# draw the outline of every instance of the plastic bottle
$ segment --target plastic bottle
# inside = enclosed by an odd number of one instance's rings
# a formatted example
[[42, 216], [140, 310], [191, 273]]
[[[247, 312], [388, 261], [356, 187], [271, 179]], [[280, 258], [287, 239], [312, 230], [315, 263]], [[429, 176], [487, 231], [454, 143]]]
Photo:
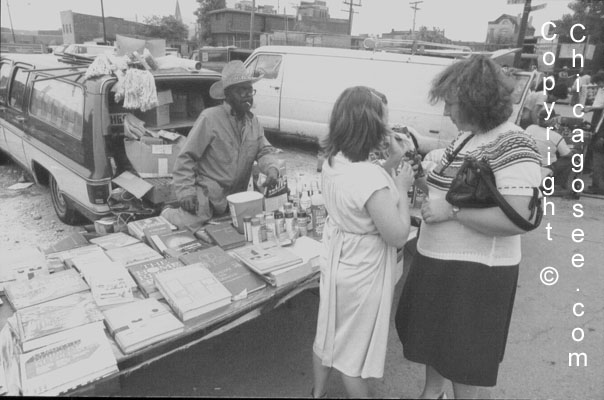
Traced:
[[280, 211], [276, 211], [275, 214], [275, 225], [277, 236], [279, 236], [283, 231], [284, 233], [285, 229], [284, 214]]
[[259, 219], [254, 217], [251, 221], [252, 242], [254, 245], [258, 245], [261, 243], [260, 238], [260, 230], [261, 228]]
[[313, 230], [315, 236], [322, 236], [324, 224], [327, 216], [327, 212], [322, 194], [320, 191], [319, 191], [311, 196], [311, 211], [313, 223]]
[[299, 207], [300, 211], [304, 211], [308, 214], [310, 210], [311, 204], [311, 198], [307, 190], [303, 191], [301, 198], [300, 196]]
[[297, 223], [297, 225], [300, 236], [307, 236], [308, 232], [307, 228], [308, 226], [308, 216], [306, 212], [302, 210], [298, 212]]
[[244, 217], [243, 218], [244, 226], [244, 230], [246, 241], [252, 241], [251, 224], [252, 217], [250, 216], [246, 216]]

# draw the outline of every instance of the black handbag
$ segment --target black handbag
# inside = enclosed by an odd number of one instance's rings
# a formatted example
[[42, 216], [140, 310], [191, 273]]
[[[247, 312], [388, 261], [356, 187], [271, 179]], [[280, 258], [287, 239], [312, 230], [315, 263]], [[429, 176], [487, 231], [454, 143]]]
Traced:
[[[538, 188], [533, 186], [533, 194], [529, 206], [531, 213], [528, 221], [515, 211], [498, 191], [496, 185], [495, 177], [487, 159], [478, 159], [467, 156], [464, 160], [447, 193], [446, 200], [451, 204], [460, 208], [479, 208], [500, 207], [506, 216], [517, 226], [526, 231], [533, 230], [539, 226], [543, 215], [542, 206]], [[442, 168], [441, 173], [449, 166], [463, 146], [473, 137], [473, 133], [465, 139], [454, 151], [446, 166]], [[529, 222], [537, 212], [537, 216], [534, 223]]]

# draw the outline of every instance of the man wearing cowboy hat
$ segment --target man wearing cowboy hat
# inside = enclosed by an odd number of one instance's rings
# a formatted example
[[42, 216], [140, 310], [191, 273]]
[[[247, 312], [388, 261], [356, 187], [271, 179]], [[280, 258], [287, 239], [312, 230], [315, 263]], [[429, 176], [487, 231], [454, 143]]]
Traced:
[[176, 160], [173, 172], [174, 185], [180, 209], [165, 209], [161, 215], [180, 229], [187, 228], [194, 232], [213, 216], [222, 214], [227, 211], [226, 195], [246, 190], [252, 171], [253, 162], [258, 161], [260, 171], [268, 176], [264, 186], [271, 186], [279, 177], [278, 160], [275, 156], [276, 151], [265, 138], [263, 129], [258, 120], [250, 111], [253, 103], [254, 90], [252, 84], [261, 78], [254, 78], [247, 73], [242, 62], [237, 60], [227, 63], [222, 70], [222, 79], [211, 86], [210, 94], [214, 99], [224, 99], [223, 104], [203, 110], [189, 133], [186, 141]]

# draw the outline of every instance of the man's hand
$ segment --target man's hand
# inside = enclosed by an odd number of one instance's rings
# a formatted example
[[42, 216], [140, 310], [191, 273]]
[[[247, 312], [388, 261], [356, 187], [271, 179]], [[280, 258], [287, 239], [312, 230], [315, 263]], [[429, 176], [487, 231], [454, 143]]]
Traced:
[[198, 200], [196, 195], [189, 195], [180, 200], [179, 204], [182, 209], [192, 214], [196, 215], [196, 214], [198, 210]]
[[269, 167], [267, 171], [267, 176], [265, 181], [262, 186], [268, 187], [272, 187], [276, 185], [278, 181], [279, 175], [279, 171], [277, 168], [273, 167]]

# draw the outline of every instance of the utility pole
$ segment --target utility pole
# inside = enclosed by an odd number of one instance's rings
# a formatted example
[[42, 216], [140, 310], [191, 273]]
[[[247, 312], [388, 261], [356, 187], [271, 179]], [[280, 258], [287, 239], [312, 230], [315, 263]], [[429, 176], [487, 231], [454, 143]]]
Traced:
[[352, 29], [353, 15], [355, 12], [353, 8], [354, 7], [359, 7], [363, 4], [361, 4], [361, 0], [359, 0], [358, 4], [355, 4], [353, 0], [349, 0], [349, 2], [346, 1], [346, 0], [342, 3], [349, 6], [349, 10], [341, 10], [344, 11], [348, 11], [349, 13], [349, 28], [348, 33], [351, 37], [352, 35]]
[[253, 49], [253, 37], [254, 27], [255, 7], [255, 0], [252, 0], [252, 6], [250, 24], [249, 44], [249, 49]]
[[416, 16], [416, 12], [421, 9], [416, 6], [421, 3], [423, 3], [423, 1], [417, 1], [413, 2], [410, 2], [411, 6], [410, 8], [414, 10], [413, 17], [412, 39], [414, 42], [415, 40], [415, 30]]
[[10, 8], [8, 0], [7, 1], [7, 6], [9, 18], [10, 23], [11, 27], [11, 31], [14, 44], [15, 42], [16, 44], [16, 40], [14, 31], [13, 26], [12, 19], [10, 11]]
[[523, 13], [520, 24], [516, 47], [521, 49], [515, 53], [514, 62], [513, 66], [516, 68], [520, 68], [522, 50], [523, 48], [526, 31], [527, 23], [529, 14], [531, 10], [531, 0], [525, 0]]
[[103, 0], [101, 0], [101, 6], [102, 18], [103, 36], [103, 40], [104, 44], [107, 44], [106, 32], [105, 21], [104, 13]]

